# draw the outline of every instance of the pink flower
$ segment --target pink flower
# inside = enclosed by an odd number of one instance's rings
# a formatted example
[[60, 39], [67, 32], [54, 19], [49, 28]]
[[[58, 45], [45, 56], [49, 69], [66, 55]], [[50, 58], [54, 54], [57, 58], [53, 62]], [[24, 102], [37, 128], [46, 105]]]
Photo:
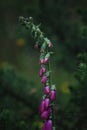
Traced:
[[41, 80], [41, 82], [45, 84], [47, 80], [47, 76], [43, 76]]
[[44, 105], [46, 109], [49, 107], [50, 103], [50, 99], [48, 98], [46, 98], [45, 101]]
[[45, 100], [42, 100], [40, 106], [40, 110], [41, 114], [43, 111], [44, 113], [45, 107], [44, 103], [45, 105]]
[[44, 75], [43, 74], [46, 72], [46, 68], [45, 67], [41, 67], [40, 72], [39, 70], [39, 75], [40, 77]]
[[48, 63], [49, 59], [50, 58], [45, 58], [44, 61], [44, 63]]
[[46, 121], [45, 120], [44, 126], [43, 124], [42, 130], [52, 130], [52, 120], [50, 119]]
[[50, 98], [52, 101], [56, 99], [56, 90], [51, 90], [50, 94]]
[[44, 67], [42, 67], [42, 72], [45, 73], [46, 72], [46, 68]]
[[43, 64], [44, 63], [44, 59], [40, 59], [40, 64]]
[[44, 88], [44, 92], [45, 94], [49, 94], [50, 92], [50, 87], [49, 86], [45, 86]]
[[49, 119], [46, 124], [46, 130], [52, 130], [52, 120]]
[[48, 47], [51, 48], [53, 47], [53, 44], [50, 42], [49, 41]]
[[48, 119], [50, 115], [51, 111], [50, 107], [49, 109], [44, 111], [41, 115], [41, 118], [44, 119]]

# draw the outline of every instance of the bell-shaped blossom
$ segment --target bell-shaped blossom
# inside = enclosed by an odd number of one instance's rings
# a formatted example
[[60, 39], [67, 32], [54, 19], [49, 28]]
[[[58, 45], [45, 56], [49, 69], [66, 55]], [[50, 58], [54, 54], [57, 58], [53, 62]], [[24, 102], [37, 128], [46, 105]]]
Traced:
[[49, 94], [50, 92], [50, 87], [49, 86], [45, 86], [44, 88], [44, 92], [45, 94]]
[[41, 58], [40, 60], [40, 64], [43, 64], [44, 63], [44, 59]]
[[42, 130], [52, 130], [52, 120], [51, 119], [47, 119], [49, 120], [45, 121], [44, 126], [43, 124]]
[[50, 107], [47, 111], [46, 109], [45, 111], [41, 113], [41, 118], [46, 120], [47, 119], [49, 118], [51, 112]]
[[44, 67], [41, 68], [43, 73], [47, 72], [46, 71], [46, 68]]
[[41, 113], [45, 111], [45, 101], [44, 98], [41, 102], [40, 107], [40, 111]]
[[49, 121], [48, 119], [45, 127], [46, 129], [44, 130], [52, 130], [52, 120], [49, 119]]
[[46, 68], [45, 67], [41, 67], [40, 72], [39, 70], [39, 75], [40, 77], [44, 75], [43, 74], [46, 72]]
[[48, 63], [49, 60], [50, 59], [46, 57], [44, 60], [44, 63]]
[[51, 90], [50, 94], [50, 98], [52, 101], [56, 99], [56, 90]]
[[46, 109], [49, 107], [50, 103], [50, 99], [49, 98], [45, 98], [45, 102], [44, 105]]
[[41, 80], [41, 83], [45, 84], [47, 81], [47, 76], [43, 76]]

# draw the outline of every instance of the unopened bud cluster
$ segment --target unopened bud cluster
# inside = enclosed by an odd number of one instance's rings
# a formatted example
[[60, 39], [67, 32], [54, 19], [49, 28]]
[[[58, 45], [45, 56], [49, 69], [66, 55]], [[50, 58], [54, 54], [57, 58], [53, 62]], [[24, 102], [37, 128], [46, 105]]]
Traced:
[[39, 77], [41, 78], [41, 82], [43, 85], [44, 95], [43, 93], [42, 99], [40, 105], [40, 109], [39, 109], [42, 120], [43, 118], [44, 124], [42, 128], [42, 130], [53, 130], [54, 126], [53, 121], [53, 109], [54, 103], [56, 99], [56, 90], [55, 85], [51, 83], [51, 78], [50, 61], [51, 55], [53, 52], [52, 53], [51, 49], [53, 46], [52, 42], [48, 39], [49, 38], [44, 37], [43, 32], [41, 32], [40, 28], [39, 30], [39, 25], [37, 26], [33, 24], [33, 21], [31, 17], [28, 19], [26, 19], [22, 17], [20, 17], [20, 20], [22, 24], [26, 26], [26, 28], [30, 29], [30, 31], [32, 35], [36, 40], [36, 44], [34, 46], [35, 49], [41, 49], [39, 50], [40, 54], [39, 63], [40, 64]]

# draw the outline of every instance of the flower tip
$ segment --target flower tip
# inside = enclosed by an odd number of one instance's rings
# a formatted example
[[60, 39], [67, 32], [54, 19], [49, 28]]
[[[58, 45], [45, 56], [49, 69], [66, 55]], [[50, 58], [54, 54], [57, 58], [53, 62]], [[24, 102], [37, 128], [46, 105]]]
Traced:
[[48, 47], [51, 48], [53, 47], [53, 44], [50, 42], [49, 41]]

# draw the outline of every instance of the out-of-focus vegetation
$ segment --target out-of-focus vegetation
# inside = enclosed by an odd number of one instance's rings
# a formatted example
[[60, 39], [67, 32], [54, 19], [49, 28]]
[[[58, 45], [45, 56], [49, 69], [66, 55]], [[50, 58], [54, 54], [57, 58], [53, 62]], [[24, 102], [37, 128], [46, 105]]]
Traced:
[[[53, 80], [57, 87], [57, 98], [56, 102], [55, 111], [56, 125], [59, 130], [87, 130], [87, 100], [86, 102], [87, 96], [87, 85], [86, 81], [87, 77], [86, 70], [87, 72], [87, 57], [85, 53], [87, 50], [87, 0], [65, 0], [67, 1], [61, 0], [15, 0], [11, 1], [1, 0], [0, 3], [0, 17], [1, 15], [0, 24], [0, 130], [10, 130], [14, 129], [19, 130], [37, 130], [41, 129], [42, 123], [39, 117], [38, 110], [39, 102], [40, 102], [43, 89], [38, 76], [39, 64], [39, 53], [32, 48], [35, 42], [30, 35], [29, 31], [21, 26], [18, 21], [18, 17], [22, 15], [22, 16], [27, 17], [32, 16], [36, 24], [41, 23], [41, 28], [47, 37], [53, 42], [54, 46], [54, 55], [52, 60]], [[85, 55], [81, 56], [79, 61], [77, 55], [81, 54], [81, 53]], [[73, 76], [75, 71], [75, 77]]]

